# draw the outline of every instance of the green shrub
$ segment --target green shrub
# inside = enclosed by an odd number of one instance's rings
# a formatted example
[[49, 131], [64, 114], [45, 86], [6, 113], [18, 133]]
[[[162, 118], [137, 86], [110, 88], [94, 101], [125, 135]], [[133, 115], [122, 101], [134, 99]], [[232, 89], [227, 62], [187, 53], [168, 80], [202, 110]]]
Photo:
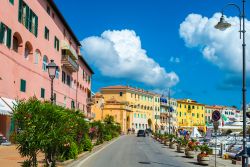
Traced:
[[89, 137], [86, 137], [83, 142], [84, 143], [83, 146], [83, 150], [86, 151], [91, 151], [93, 147], [92, 143]]
[[70, 144], [69, 155], [68, 159], [76, 159], [78, 154], [78, 147], [76, 143], [73, 142]]

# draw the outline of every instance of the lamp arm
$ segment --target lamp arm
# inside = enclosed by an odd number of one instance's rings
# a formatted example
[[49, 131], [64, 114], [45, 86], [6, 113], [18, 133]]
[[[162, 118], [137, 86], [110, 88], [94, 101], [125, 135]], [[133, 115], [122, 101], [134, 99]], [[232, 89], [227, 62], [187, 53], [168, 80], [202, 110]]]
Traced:
[[240, 35], [240, 39], [241, 39], [242, 27], [242, 16], [243, 18], [241, 9], [237, 4], [233, 3], [228, 3], [227, 5], [223, 7], [221, 12], [223, 16], [224, 14], [224, 10], [230, 6], [232, 6], [238, 9], [239, 13], [240, 25], [240, 32], [239, 30]]

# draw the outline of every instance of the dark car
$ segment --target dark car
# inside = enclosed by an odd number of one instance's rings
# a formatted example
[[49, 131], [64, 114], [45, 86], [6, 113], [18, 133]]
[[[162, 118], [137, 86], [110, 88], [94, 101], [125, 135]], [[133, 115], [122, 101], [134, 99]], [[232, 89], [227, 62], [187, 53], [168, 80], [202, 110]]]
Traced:
[[137, 137], [146, 137], [145, 131], [143, 130], [139, 130], [137, 133]]

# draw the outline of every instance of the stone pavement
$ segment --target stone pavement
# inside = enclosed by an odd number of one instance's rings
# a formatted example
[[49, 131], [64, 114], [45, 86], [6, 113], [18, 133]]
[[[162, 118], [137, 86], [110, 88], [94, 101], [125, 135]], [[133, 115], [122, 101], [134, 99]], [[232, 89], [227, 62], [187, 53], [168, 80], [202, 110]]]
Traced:
[[[27, 158], [22, 158], [18, 152], [18, 150], [16, 150], [16, 145], [12, 145], [10, 146], [0, 146], [0, 166], [3, 167], [19, 167], [23, 164], [21, 163]], [[44, 157], [43, 154], [39, 154], [38, 157], [38, 161], [42, 161]], [[41, 165], [43, 164], [39, 165], [39, 166], [43, 166]]]

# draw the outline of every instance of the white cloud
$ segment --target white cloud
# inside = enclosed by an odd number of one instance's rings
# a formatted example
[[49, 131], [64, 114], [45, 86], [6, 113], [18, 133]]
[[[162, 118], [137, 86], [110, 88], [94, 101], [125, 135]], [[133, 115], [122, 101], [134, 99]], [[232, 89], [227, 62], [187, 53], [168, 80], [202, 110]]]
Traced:
[[[222, 69], [229, 72], [238, 73], [242, 71], [242, 41], [239, 37], [239, 19], [236, 17], [226, 17], [225, 19], [232, 24], [232, 27], [224, 31], [217, 30], [214, 27], [218, 22], [220, 18], [221, 14], [215, 13], [211, 18], [203, 17], [198, 14], [189, 14], [186, 18], [180, 25], [179, 33], [181, 38], [183, 38], [186, 46], [192, 48], [199, 48], [204, 58], [217, 66]], [[247, 50], [247, 70], [250, 71], [250, 56], [249, 54], [250, 38], [249, 34], [246, 34]], [[246, 31], [250, 33], [250, 22], [246, 19]]]
[[173, 56], [168, 60], [172, 63], [180, 63], [180, 58], [176, 57], [173, 57]]
[[140, 82], [144, 83], [150, 86], [159, 87], [161, 88], [175, 86], [179, 81], [179, 76], [174, 72], [168, 72], [156, 62], [146, 54], [146, 50], [141, 48], [141, 43], [140, 39], [133, 30], [128, 30], [112, 31], [108, 30], [103, 32], [100, 37], [95, 36], [89, 37], [85, 39], [81, 42], [84, 54], [91, 63], [99, 69], [104, 76], [108, 76], [118, 78], [128, 78]]

